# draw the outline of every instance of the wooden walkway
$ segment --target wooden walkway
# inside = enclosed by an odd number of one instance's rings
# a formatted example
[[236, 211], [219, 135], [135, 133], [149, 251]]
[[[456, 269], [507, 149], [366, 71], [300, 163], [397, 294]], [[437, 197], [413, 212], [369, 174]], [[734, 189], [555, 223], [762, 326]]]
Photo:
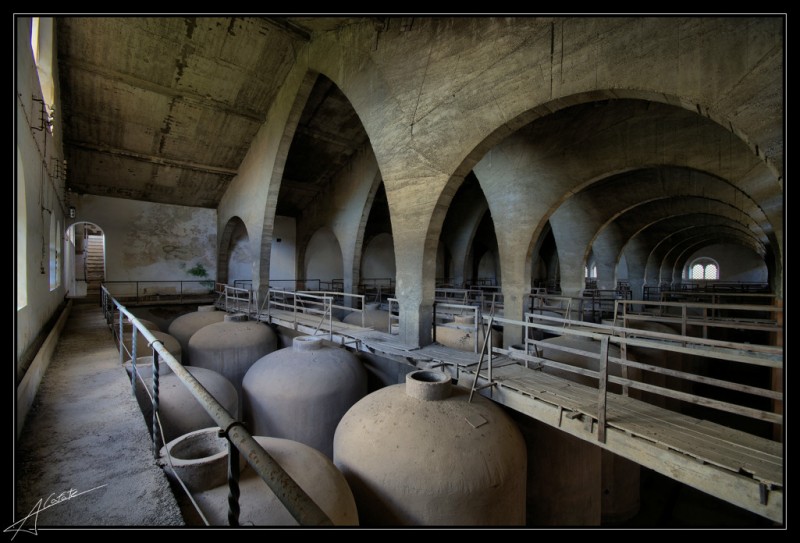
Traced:
[[641, 465], [778, 523], [784, 524], [783, 488], [784, 484], [784, 453], [782, 444], [717, 424], [694, 418], [625, 396], [608, 393], [605, 443], [598, 440], [598, 390], [536, 370], [505, 356], [493, 356], [491, 383], [485, 359], [476, 380], [479, 355], [434, 344], [420, 348], [406, 347], [396, 336], [335, 321], [329, 334], [325, 324], [318, 330], [319, 318], [275, 310], [268, 319], [271, 323], [304, 332], [327, 336], [334, 342], [357, 351], [368, 352], [423, 368], [440, 367], [449, 370], [460, 385], [468, 388], [477, 383], [481, 394], [499, 403], [606, 449]]

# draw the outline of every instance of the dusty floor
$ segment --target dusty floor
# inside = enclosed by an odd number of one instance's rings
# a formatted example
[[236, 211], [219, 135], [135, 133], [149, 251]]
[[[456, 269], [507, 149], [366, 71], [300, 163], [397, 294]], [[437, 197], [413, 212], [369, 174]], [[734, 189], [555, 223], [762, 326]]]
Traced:
[[172, 526], [185, 524], [166, 477], [154, 461], [149, 437], [125, 371], [119, 363], [119, 356], [98, 304], [75, 303], [16, 448], [15, 520], [19, 521], [35, 511], [37, 502], [43, 499], [42, 506], [53, 504], [27, 520], [24, 529], [47, 526]]

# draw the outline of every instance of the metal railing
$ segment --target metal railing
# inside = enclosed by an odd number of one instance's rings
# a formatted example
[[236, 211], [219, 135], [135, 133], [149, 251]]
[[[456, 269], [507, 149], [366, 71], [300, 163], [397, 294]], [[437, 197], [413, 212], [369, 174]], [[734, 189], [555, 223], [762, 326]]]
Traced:
[[322, 281], [319, 279], [270, 279], [268, 284], [270, 289], [276, 290], [281, 289], [292, 291], [318, 291], [322, 290]]
[[358, 292], [370, 298], [377, 303], [383, 303], [385, 297], [387, 298], [393, 296], [395, 291], [395, 280], [392, 278], [362, 278], [359, 283], [358, 288]]
[[[783, 392], [766, 389], [689, 372], [641, 363], [627, 359], [627, 347], [658, 350], [779, 370], [783, 370], [783, 349], [779, 347], [719, 341], [583, 322], [573, 322], [556, 317], [526, 314], [526, 323], [495, 317], [483, 317], [488, 323], [471, 394], [477, 390], [495, 385], [492, 373], [494, 355], [504, 355], [525, 364], [527, 368], [532, 362], [536, 369], [548, 368], [596, 379], [598, 395], [596, 416], [598, 423], [598, 440], [605, 442], [608, 383], [621, 386], [623, 396], [631, 389], [783, 426], [782, 414], [647, 383], [634, 378], [634, 372], [656, 374], [778, 402], [783, 402]], [[523, 326], [525, 331], [524, 350], [491, 347], [492, 323]], [[543, 332], [600, 341], [598, 352], [557, 345], [537, 339]], [[550, 360], [542, 356], [544, 349], [566, 352], [596, 360], [597, 371]], [[487, 383], [477, 388], [478, 377], [485, 359], [488, 360]], [[620, 356], [609, 355], [609, 345], [617, 345], [620, 349]], [[620, 375], [611, 375], [610, 369], [617, 365]]]
[[334, 295], [341, 295], [341, 293], [329, 293], [318, 291], [295, 292], [286, 290], [276, 290], [270, 289], [259, 307], [258, 313], [260, 317], [263, 313], [270, 321], [278, 310], [291, 315], [290, 324], [294, 330], [298, 330], [300, 325], [313, 326], [315, 330], [310, 334], [315, 335], [322, 329], [322, 325], [327, 323], [328, 338], [333, 341], [333, 308], [342, 306], [334, 304]]
[[136, 352], [137, 334], [142, 334], [152, 350], [153, 409], [152, 435], [154, 456], [158, 458], [160, 447], [158, 414], [159, 404], [159, 366], [161, 361], [165, 362], [187, 389], [219, 427], [229, 446], [228, 457], [229, 510], [228, 517], [230, 526], [238, 526], [239, 466], [238, 457], [240, 452], [255, 473], [264, 481], [299, 524], [311, 526], [332, 525], [331, 520], [307, 494], [244, 428], [242, 422], [235, 419], [225, 409], [166, 349], [161, 342], [156, 338], [117, 300], [112, 297], [106, 288], [102, 287], [101, 302], [106, 322], [113, 328], [115, 312], [119, 314], [119, 330], [120, 358], [122, 362], [124, 350], [122, 338], [124, 319], [128, 319], [132, 326], [133, 363], [132, 384], [135, 394], [136, 378]]
[[215, 289], [215, 282], [212, 278], [205, 280], [157, 280], [135, 281], [103, 281], [102, 286], [108, 289], [111, 295], [120, 300], [137, 303], [146, 302], [183, 301], [195, 300], [200, 297], [213, 296]]
[[[703, 337], [707, 337], [708, 329], [721, 328], [774, 332], [780, 331], [783, 319], [775, 317], [783, 312], [783, 307], [772, 305], [695, 303], [617, 300], [614, 315], [614, 323], [621, 323], [626, 326], [635, 321], [656, 322], [681, 325], [681, 335], [688, 335], [693, 330], [689, 327], [700, 327]], [[772, 318], [766, 317], [771, 314]]]
[[526, 312], [543, 314], [548, 312], [560, 315], [563, 319], [583, 321], [591, 313], [592, 302], [591, 298], [562, 296], [553, 294], [546, 294], [536, 293], [526, 295]]
[[226, 284], [218, 283], [216, 291], [219, 293], [217, 304], [222, 309], [227, 312], [237, 312], [244, 313], [251, 317], [256, 306], [256, 302], [253, 293], [250, 289], [234, 287]]
[[[478, 333], [481, 322], [481, 310], [480, 306], [457, 304], [453, 304], [434, 302], [433, 307], [433, 320], [434, 324], [432, 338], [435, 343], [437, 340], [437, 328], [442, 327], [468, 331], [473, 334], [474, 342], [474, 352], [478, 352], [479, 335]], [[470, 322], [459, 323], [449, 321], [456, 316], [464, 318], [469, 318]]]

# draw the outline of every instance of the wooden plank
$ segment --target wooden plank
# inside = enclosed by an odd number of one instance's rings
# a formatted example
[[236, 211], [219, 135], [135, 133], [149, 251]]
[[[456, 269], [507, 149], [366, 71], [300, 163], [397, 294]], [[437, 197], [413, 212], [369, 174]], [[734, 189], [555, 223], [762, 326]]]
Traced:
[[655, 421], [672, 433], [683, 433], [699, 443], [707, 443], [710, 448], [729, 448], [757, 458], [761, 461], [776, 463], [782, 463], [782, 452], [779, 444], [770, 440], [711, 423], [702, 429], [696, 427], [700, 420], [676, 412], [667, 410], [642, 401], [618, 396], [614, 396], [611, 408], [616, 413], [613, 421], [621, 426]]
[[609, 406], [609, 425], [633, 434], [645, 437], [666, 447], [735, 472], [740, 472], [743, 468], [749, 473], [753, 473], [755, 477], [773, 484], [782, 484], [783, 466], [782, 459], [764, 455], [758, 455], [754, 451], [734, 447], [732, 443], [725, 440], [714, 439], [699, 432], [692, 432], [690, 417], [679, 416], [671, 420], [645, 415], [642, 411], [634, 409], [623, 414], [619, 406]]
[[703, 440], [717, 440], [713, 446], [720, 446], [720, 442], [729, 444], [733, 447], [745, 449], [760, 455], [767, 459], [783, 458], [783, 447], [781, 443], [760, 437], [715, 423], [690, 417], [677, 412], [667, 410], [651, 404], [630, 398], [614, 398], [618, 408], [627, 408], [636, 413], [636, 418], [655, 417], [672, 423], [684, 430], [691, 433], [693, 437]]
[[[741, 467], [752, 469], [771, 477], [775, 476], [776, 470], [756, 465], [765, 459], [737, 454], [738, 461], [713, 456], [716, 450], [725, 444], [696, 432], [688, 438], [675, 434], [674, 429], [678, 426], [673, 422], [668, 424], [657, 416], [666, 413], [668, 417], [678, 418], [686, 424], [690, 423], [693, 419], [635, 400], [614, 395], [609, 398], [609, 413], [614, 413], [614, 418], [608, 420], [609, 424], [629, 432], [647, 437], [655, 441], [660, 441], [664, 435], [675, 435], [675, 443], [666, 445], [680, 446], [682, 452], [700, 456], [729, 468], [737, 470]], [[496, 371], [495, 379], [503, 386], [508, 385], [535, 398], [545, 399], [550, 403], [555, 403], [567, 409], [580, 411], [590, 416], [596, 416], [590, 404], [594, 396], [596, 403], [596, 391], [588, 387], [565, 385], [562, 379], [553, 377], [550, 383], [544, 374], [517, 366], [513, 373]], [[658, 415], [648, 414], [649, 420], [644, 423], [635, 423], [645, 416], [643, 410], [638, 410], [630, 405], [655, 409]], [[623, 406], [618, 405], [622, 399], [629, 401], [626, 414], [622, 414]], [[711, 441], [707, 443], [700, 442], [696, 447], [692, 448], [693, 440]]]
[[632, 388], [661, 395], [671, 398], [678, 399], [690, 403], [704, 406], [719, 410], [773, 423], [780, 424], [784, 423], [782, 415], [762, 410], [742, 406], [726, 402], [690, 394], [636, 381], [623, 379], [613, 376], [609, 376], [608, 380], [616, 384], [626, 385]]
[[651, 441], [632, 437], [621, 430], [613, 427], [607, 429], [606, 443], [598, 443], [594, 434], [587, 434], [582, 421], [559, 416], [559, 407], [528, 397], [500, 386], [481, 393], [495, 401], [557, 428], [579, 438], [590, 442], [669, 477], [776, 522], [783, 522], [783, 491], [779, 488], [768, 491], [766, 504], [761, 504], [761, 488], [758, 481], [709, 464], [703, 464], [681, 453], [664, 449]]
[[[503, 384], [510, 383], [517, 388], [535, 397], [547, 398], [550, 403], [558, 403], [567, 409], [574, 410], [581, 406], [595, 404], [597, 396], [596, 389], [575, 383], [538, 371], [526, 369], [521, 366], [516, 366], [512, 371], [510, 366], [498, 369], [494, 376], [495, 380]], [[481, 377], [486, 378], [486, 374], [482, 372]]]

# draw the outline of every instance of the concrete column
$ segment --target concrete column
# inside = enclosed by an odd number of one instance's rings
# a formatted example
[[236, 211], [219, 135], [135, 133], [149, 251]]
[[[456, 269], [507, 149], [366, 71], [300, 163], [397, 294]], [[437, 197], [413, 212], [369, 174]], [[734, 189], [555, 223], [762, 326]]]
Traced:
[[416, 238], [417, 244], [410, 236], [401, 234], [395, 237], [396, 241], [395, 246], [397, 269], [395, 295], [399, 302], [399, 332], [401, 341], [405, 344], [412, 346], [424, 346], [432, 343], [433, 306], [433, 299], [435, 283], [435, 258], [424, 259], [424, 240]]
[[[527, 300], [526, 296], [530, 291], [530, 273], [525, 276], [516, 278], [513, 282], [509, 277], [510, 274], [503, 272], [502, 291], [504, 299], [504, 317], [510, 319], [524, 321], [525, 304]], [[511, 345], [520, 343], [523, 338], [523, 328], [518, 326], [514, 326], [504, 325], [503, 336], [504, 347], [507, 348]]]
[[623, 249], [628, 266], [629, 275], [628, 277], [633, 299], [643, 299], [643, 286], [659, 286], [656, 282], [646, 280], [645, 275], [645, 270], [648, 254], [638, 240], [634, 239]]
[[446, 209], [437, 209], [427, 196], [437, 187], [444, 187], [448, 180], [445, 176], [409, 180], [403, 179], [393, 180], [385, 177], [385, 185], [392, 222], [396, 268], [396, 280], [395, 295], [399, 303], [399, 331], [401, 342], [411, 346], [423, 346], [432, 342], [433, 307], [436, 267], [436, 256], [441, 228], [430, 228], [434, 213], [441, 219]]

